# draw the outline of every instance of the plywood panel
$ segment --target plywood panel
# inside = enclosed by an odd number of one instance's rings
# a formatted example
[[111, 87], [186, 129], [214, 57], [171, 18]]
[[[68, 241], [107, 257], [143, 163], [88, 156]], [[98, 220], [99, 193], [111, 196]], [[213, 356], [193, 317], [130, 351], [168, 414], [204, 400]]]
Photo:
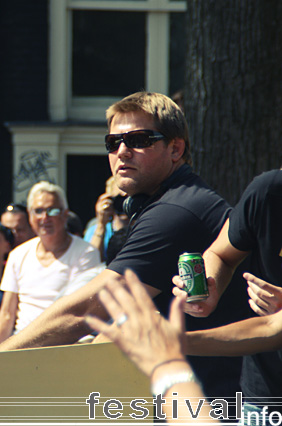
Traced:
[[152, 421], [152, 398], [150, 393], [148, 379], [111, 343], [104, 343], [95, 345], [89, 344], [53, 347], [5, 352], [0, 353], [0, 376], [1, 380], [0, 393], [0, 423], [9, 422], [63, 422], [74, 423], [89, 422], [89, 406], [86, 402], [91, 392], [100, 392], [99, 403], [95, 405], [95, 419], [90, 421], [111, 422], [103, 413], [104, 403], [110, 399], [120, 400], [123, 410], [111, 410], [111, 414], [121, 413], [122, 415], [115, 421], [128, 422], [133, 420], [129, 414], [134, 413], [140, 415], [143, 411], [137, 411], [130, 407], [131, 400], [143, 398], [146, 402], [142, 406], [151, 411], [144, 421]]

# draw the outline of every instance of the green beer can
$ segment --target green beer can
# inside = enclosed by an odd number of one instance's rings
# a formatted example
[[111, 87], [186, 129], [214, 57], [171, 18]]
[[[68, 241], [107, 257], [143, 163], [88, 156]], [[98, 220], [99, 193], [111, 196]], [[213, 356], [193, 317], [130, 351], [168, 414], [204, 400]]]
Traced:
[[179, 256], [178, 267], [179, 275], [185, 285], [184, 289], [187, 293], [187, 302], [193, 302], [202, 300], [206, 299], [209, 295], [207, 283], [205, 274], [205, 270], [204, 261], [200, 253], [184, 253]]

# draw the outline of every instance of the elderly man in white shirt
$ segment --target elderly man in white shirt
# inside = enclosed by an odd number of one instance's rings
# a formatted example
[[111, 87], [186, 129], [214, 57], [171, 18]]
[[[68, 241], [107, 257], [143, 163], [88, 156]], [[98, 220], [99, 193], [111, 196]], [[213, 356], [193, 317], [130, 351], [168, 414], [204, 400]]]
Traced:
[[27, 199], [27, 205], [30, 223], [37, 237], [30, 240], [20, 245], [10, 252], [1, 285], [4, 295], [0, 315], [0, 343], [11, 335], [20, 331], [38, 316], [58, 298], [70, 293], [82, 286], [100, 272], [99, 266], [100, 260], [99, 251], [80, 238], [69, 233], [66, 228], [68, 213], [68, 206], [65, 194], [60, 186], [43, 181], [32, 186]]

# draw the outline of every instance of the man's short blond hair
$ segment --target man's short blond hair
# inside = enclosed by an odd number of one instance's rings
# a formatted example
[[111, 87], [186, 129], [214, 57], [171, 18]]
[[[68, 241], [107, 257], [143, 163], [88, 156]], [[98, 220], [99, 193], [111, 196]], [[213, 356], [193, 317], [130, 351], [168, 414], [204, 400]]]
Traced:
[[152, 117], [157, 131], [163, 134], [166, 138], [166, 143], [177, 137], [183, 139], [185, 142], [185, 149], [182, 157], [186, 163], [192, 165], [192, 160], [190, 150], [190, 145], [188, 129], [188, 125], [184, 115], [180, 107], [168, 97], [159, 93], [142, 91], [134, 93], [115, 103], [106, 110], [106, 115], [109, 131], [114, 117], [117, 113], [125, 113], [138, 111], [142, 111]]

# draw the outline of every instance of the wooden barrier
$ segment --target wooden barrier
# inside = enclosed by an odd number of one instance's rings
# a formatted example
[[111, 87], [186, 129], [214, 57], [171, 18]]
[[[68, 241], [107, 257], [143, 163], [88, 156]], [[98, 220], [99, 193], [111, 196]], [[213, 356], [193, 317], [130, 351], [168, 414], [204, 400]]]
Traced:
[[[0, 424], [21, 423], [29, 424], [42, 423], [88, 424], [95, 422], [111, 423], [122, 422], [138, 423], [138, 419], [133, 418], [130, 414], [139, 416], [143, 415], [142, 422], [153, 422], [152, 398], [149, 388], [149, 381], [119, 350], [113, 343], [104, 343], [95, 345], [87, 344], [20, 350], [0, 353], [0, 376], [1, 380], [0, 393]], [[95, 418], [89, 419], [91, 405], [85, 402], [93, 392], [101, 394], [95, 398], [100, 401], [93, 406]], [[143, 399], [144, 403], [139, 402], [133, 409], [132, 401], [136, 399]], [[137, 410], [137, 405], [142, 406], [143, 410]], [[119, 401], [109, 403], [110, 399]], [[144, 417], [147, 409], [150, 412]], [[104, 413], [110, 414], [109, 419]], [[115, 420], [112, 416], [118, 416]]]

